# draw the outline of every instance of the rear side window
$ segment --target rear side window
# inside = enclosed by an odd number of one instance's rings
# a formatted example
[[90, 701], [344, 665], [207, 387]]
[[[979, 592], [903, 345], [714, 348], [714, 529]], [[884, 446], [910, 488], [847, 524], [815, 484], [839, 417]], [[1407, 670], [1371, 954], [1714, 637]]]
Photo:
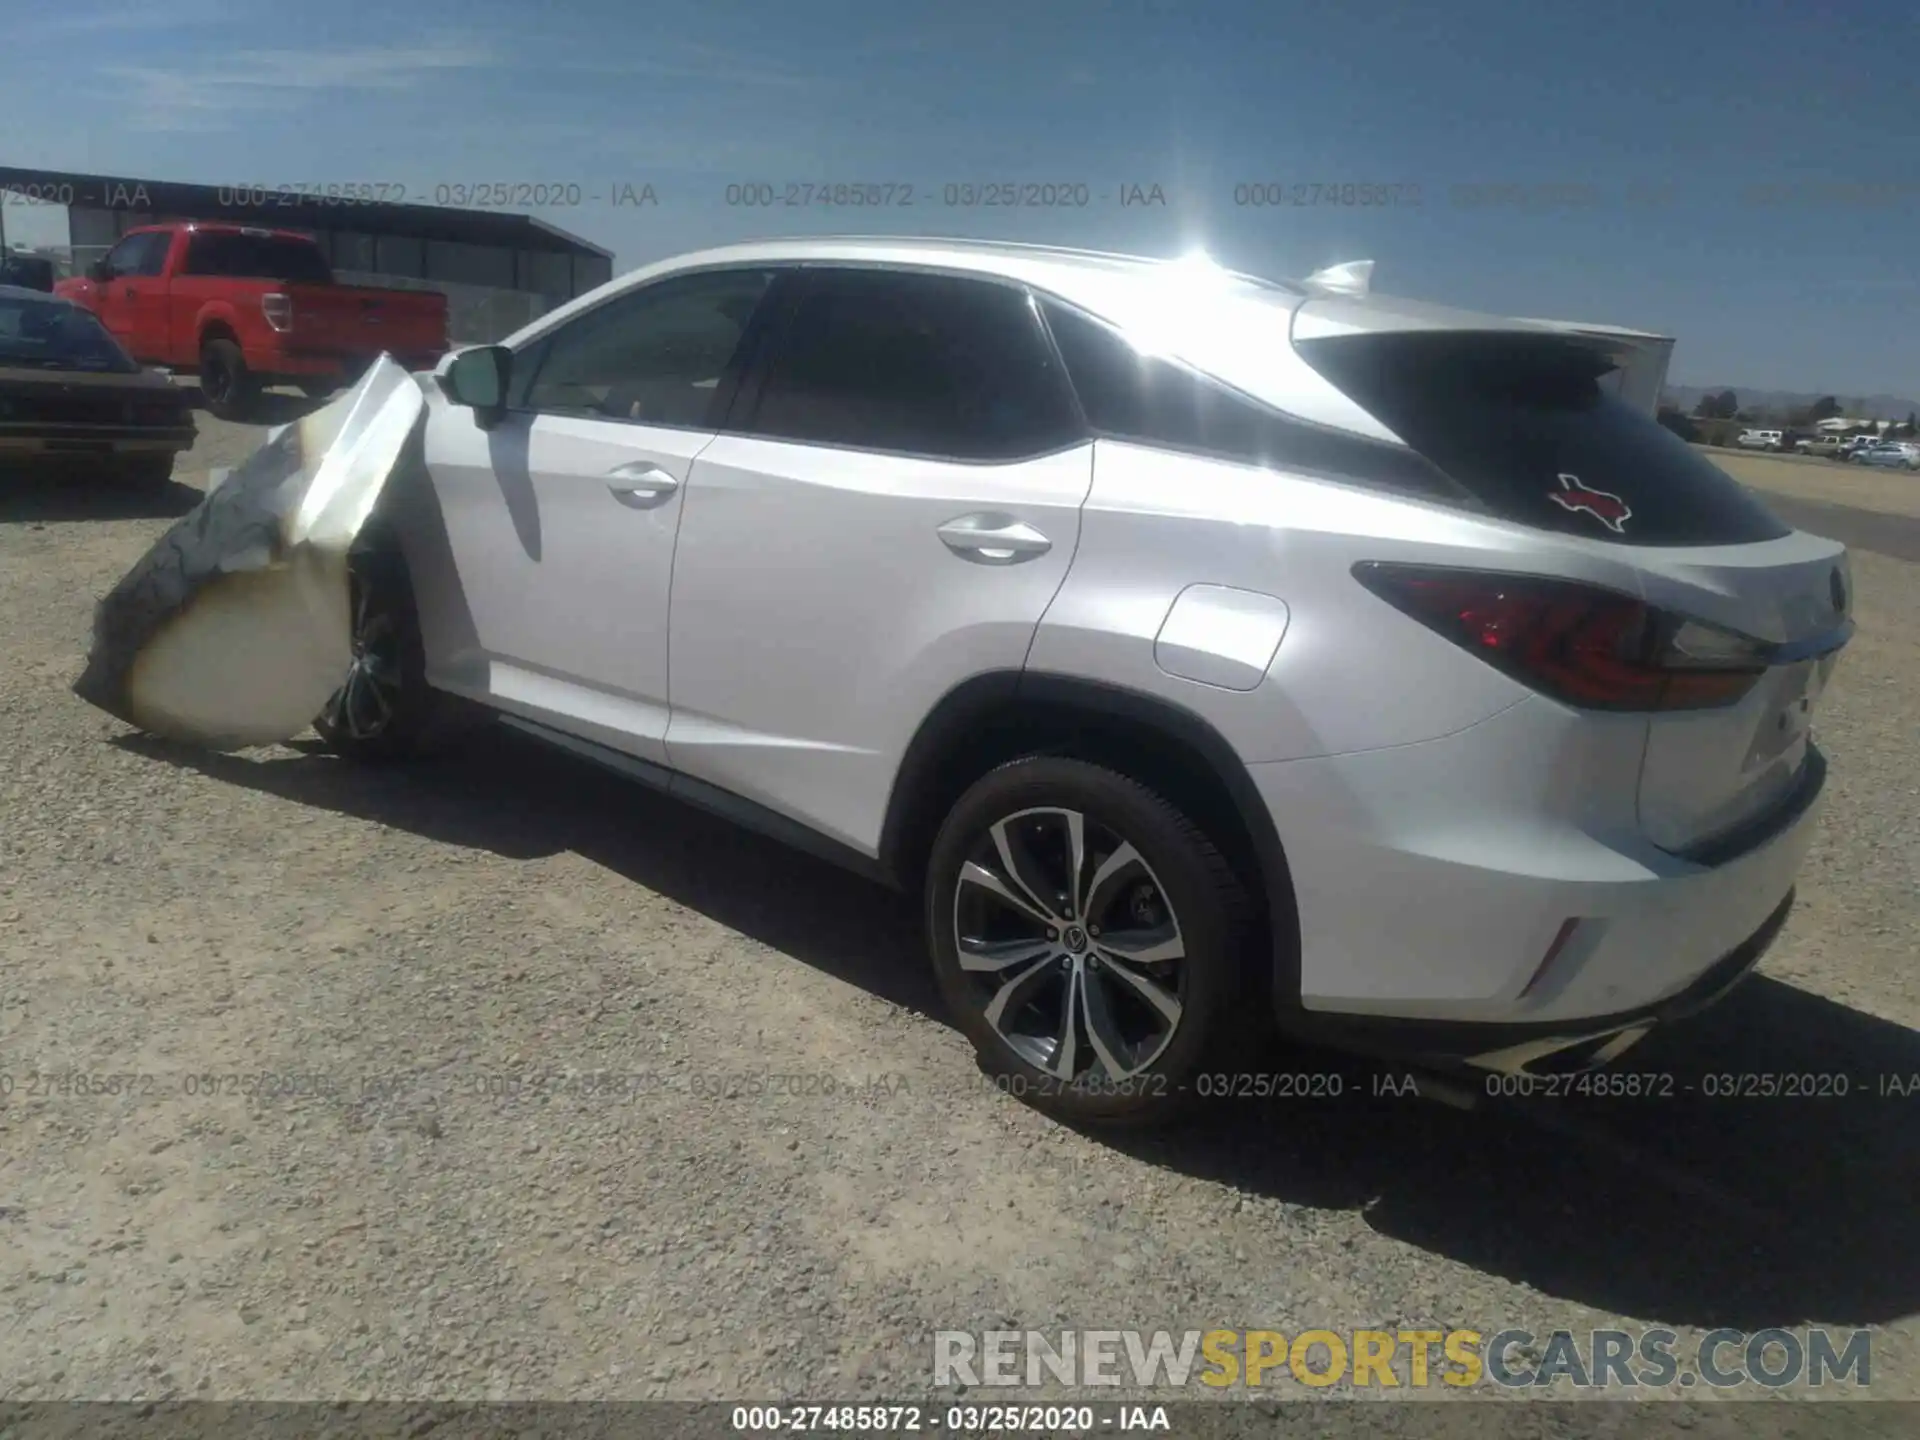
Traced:
[[768, 369], [756, 407], [746, 428], [757, 434], [823, 444], [981, 461], [1008, 460], [1045, 453], [1080, 439], [1083, 432], [1028, 295], [1007, 285], [939, 275], [883, 271], [823, 270], [808, 274]]
[[1776, 539], [1791, 532], [1756, 498], [1655, 419], [1607, 392], [1612, 362], [1595, 350], [1551, 335], [1431, 333], [1342, 336], [1298, 343], [1307, 361], [1499, 517], [1553, 532], [1630, 545], [1669, 546], [1741, 544]]
[[316, 245], [293, 238], [229, 232], [196, 232], [189, 243], [183, 274], [278, 280], [283, 282], [325, 284], [331, 281], [330, 270]]
[[1101, 435], [1270, 468], [1309, 472], [1359, 484], [1458, 502], [1464, 494], [1426, 460], [1402, 447], [1384, 444], [1290, 418], [1178, 364], [1141, 355], [1113, 328], [1065, 305], [1047, 304], [1048, 323], [1091, 429]]

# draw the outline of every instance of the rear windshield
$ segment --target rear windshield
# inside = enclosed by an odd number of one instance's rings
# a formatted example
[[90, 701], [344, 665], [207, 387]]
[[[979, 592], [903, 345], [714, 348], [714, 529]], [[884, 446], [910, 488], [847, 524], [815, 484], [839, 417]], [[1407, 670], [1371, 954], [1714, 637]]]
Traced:
[[287, 282], [325, 284], [331, 281], [329, 266], [314, 244], [292, 237], [258, 236], [227, 232], [196, 232], [189, 247], [184, 269], [186, 274], [269, 279]]
[[1551, 335], [1426, 333], [1353, 335], [1297, 342], [1302, 358], [1465, 488], [1494, 515], [1542, 529], [1628, 545], [1675, 546], [1740, 544], [1776, 539], [1791, 532], [1756, 497], [1649, 415], [1614, 396], [1604, 384], [1613, 362], [1596, 350]]
[[0, 366], [119, 373], [131, 373], [140, 369], [92, 313], [60, 300], [0, 296]]

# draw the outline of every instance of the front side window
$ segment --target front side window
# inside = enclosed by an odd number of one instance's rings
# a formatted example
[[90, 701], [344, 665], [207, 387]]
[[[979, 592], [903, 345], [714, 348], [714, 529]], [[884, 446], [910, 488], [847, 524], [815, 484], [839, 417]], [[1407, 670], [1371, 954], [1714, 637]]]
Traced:
[[773, 278], [772, 270], [712, 271], [667, 279], [609, 300], [546, 336], [516, 358], [510, 398], [517, 408], [682, 428], [715, 428], [715, 401], [753, 315]]
[[828, 445], [981, 461], [1007, 460], [1047, 453], [1081, 438], [1081, 426], [1028, 294], [1007, 285], [959, 277], [886, 271], [821, 270], [808, 275], [746, 428], [756, 434]]
[[158, 275], [162, 270], [171, 239], [171, 235], [163, 232], [150, 232], [126, 237], [110, 251], [106, 259], [108, 274], [114, 278]]

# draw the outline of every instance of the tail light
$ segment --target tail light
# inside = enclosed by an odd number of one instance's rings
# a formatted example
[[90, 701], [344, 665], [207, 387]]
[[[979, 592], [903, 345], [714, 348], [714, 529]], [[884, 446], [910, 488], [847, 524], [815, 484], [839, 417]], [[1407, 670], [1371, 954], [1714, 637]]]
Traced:
[[1524, 684], [1575, 707], [1600, 710], [1643, 712], [1710, 708], [1734, 703], [1749, 692], [1768, 667], [1772, 645], [1689, 617], [1658, 610], [1631, 596], [1576, 582], [1532, 576], [1366, 562], [1354, 567], [1355, 578], [1380, 597]]
[[284, 333], [291, 330], [293, 318], [293, 310], [291, 298], [287, 294], [271, 293], [261, 296], [261, 307], [263, 315], [272, 329]]

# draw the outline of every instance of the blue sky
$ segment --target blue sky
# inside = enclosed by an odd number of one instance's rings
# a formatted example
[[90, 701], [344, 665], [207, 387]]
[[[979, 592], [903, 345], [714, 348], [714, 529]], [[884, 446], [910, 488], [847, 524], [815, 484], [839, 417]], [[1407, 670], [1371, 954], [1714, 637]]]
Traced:
[[[1674, 381], [1920, 397], [1920, 11], [1881, 0], [1832, 7], [1698, 0], [1690, 6], [1444, 3], [989, 0], [931, 5], [842, 0], [746, 5], [720, 0], [469, 0], [461, 6], [70, 0], [11, 19], [0, 59], [0, 163], [222, 184], [385, 183], [432, 200], [440, 185], [523, 182], [581, 186], [582, 204], [537, 213], [615, 251], [617, 270], [707, 243], [769, 234], [894, 231], [981, 235], [1167, 254], [1199, 245], [1235, 267], [1288, 276], [1334, 260], [1373, 257], [1378, 289], [1481, 308], [1637, 326], [1678, 335]], [[910, 183], [916, 206], [864, 212], [729, 207], [725, 187], [740, 183]], [[1038, 181], [1088, 188], [1087, 208], [988, 210], [944, 206], [946, 184]], [[1237, 206], [1236, 185], [1406, 186], [1397, 205]], [[608, 206], [614, 187], [652, 185], [657, 205]], [[1123, 187], [1157, 185], [1167, 204], [1121, 207]], [[1470, 206], [1457, 186], [1536, 186]], [[35, 219], [9, 206], [9, 235], [28, 239]], [[1787, 187], [1775, 204], [1756, 201], [1754, 187]]]

